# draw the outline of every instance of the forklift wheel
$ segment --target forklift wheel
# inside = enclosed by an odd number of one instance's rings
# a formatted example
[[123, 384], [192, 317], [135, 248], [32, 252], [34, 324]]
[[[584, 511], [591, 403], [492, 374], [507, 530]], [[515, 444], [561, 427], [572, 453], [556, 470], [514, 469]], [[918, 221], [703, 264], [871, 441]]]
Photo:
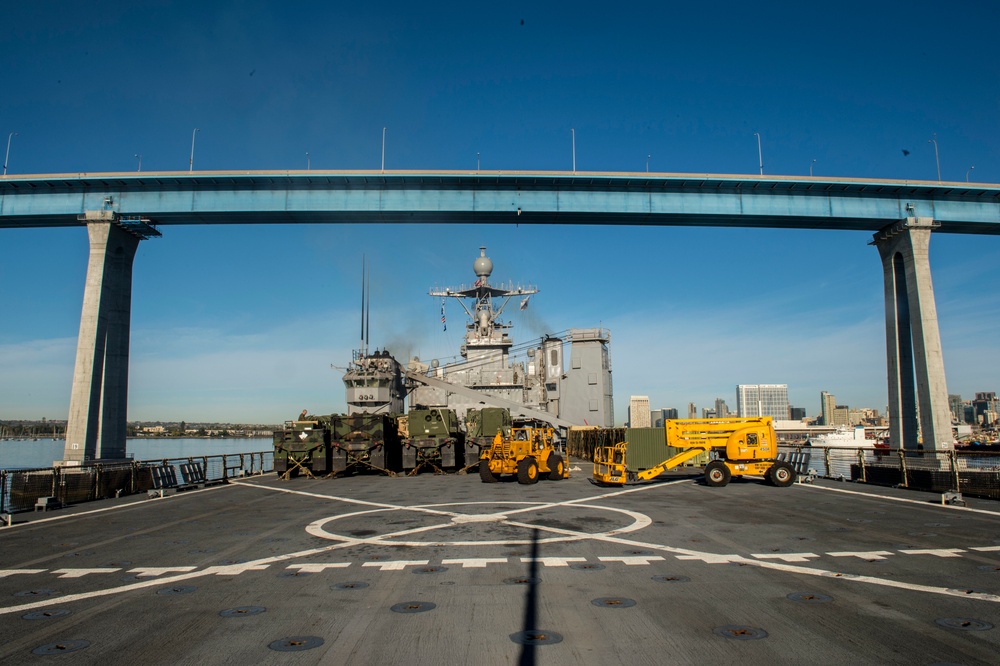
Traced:
[[727, 485], [731, 478], [731, 473], [728, 467], [721, 461], [716, 460], [709, 463], [705, 469], [705, 482], [708, 487], [722, 487]]
[[778, 461], [768, 469], [766, 476], [770, 483], [778, 487], [788, 487], [795, 483], [796, 473], [793, 467], [789, 463], [782, 461]]
[[548, 474], [548, 479], [553, 480], [560, 480], [565, 478], [565, 464], [563, 458], [557, 454], [551, 454], [548, 459], [548, 466], [550, 470]]
[[517, 472], [518, 482], [522, 484], [532, 484], [537, 483], [539, 477], [537, 464], [534, 458], [528, 457], [518, 461]]
[[479, 467], [479, 475], [483, 483], [495, 483], [499, 481], [499, 475], [494, 474], [490, 469], [488, 460], [480, 460]]

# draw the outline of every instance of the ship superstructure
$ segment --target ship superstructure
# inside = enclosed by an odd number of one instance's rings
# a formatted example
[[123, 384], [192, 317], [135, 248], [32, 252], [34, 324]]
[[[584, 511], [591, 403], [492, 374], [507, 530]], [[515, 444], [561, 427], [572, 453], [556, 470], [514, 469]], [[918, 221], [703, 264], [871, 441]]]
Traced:
[[364, 350], [355, 350], [350, 364], [343, 377], [346, 392], [347, 414], [402, 414], [405, 406], [405, 391], [400, 367], [396, 360], [385, 350], [368, 353]]
[[[428, 365], [415, 358], [409, 364], [409, 370], [474, 391], [452, 392], [439, 386], [418, 386], [411, 392], [410, 406], [452, 408], [462, 417], [467, 410], [493, 404], [492, 398], [515, 403], [531, 410], [541, 411], [578, 425], [613, 426], [611, 369], [609, 349], [610, 333], [604, 329], [571, 329], [561, 335], [550, 335], [520, 348], [515, 347], [511, 333], [512, 323], [500, 318], [514, 298], [520, 310], [525, 309], [531, 296], [540, 292], [536, 287], [510, 284], [494, 286], [489, 282], [494, 266], [482, 246], [473, 264], [476, 281], [472, 286], [429, 290], [432, 297], [457, 301], [468, 316], [459, 361], [442, 365], [435, 361]], [[564, 356], [567, 345], [570, 353], [570, 368], [564, 368]]]

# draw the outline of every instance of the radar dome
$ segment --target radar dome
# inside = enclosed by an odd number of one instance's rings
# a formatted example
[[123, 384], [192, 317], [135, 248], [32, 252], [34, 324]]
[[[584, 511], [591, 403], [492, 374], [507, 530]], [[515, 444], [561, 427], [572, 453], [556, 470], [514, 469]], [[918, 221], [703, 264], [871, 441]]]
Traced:
[[493, 268], [493, 262], [485, 255], [485, 246], [480, 247], [481, 253], [480, 257], [475, 260], [473, 268], [476, 275], [481, 278], [485, 278], [491, 275]]

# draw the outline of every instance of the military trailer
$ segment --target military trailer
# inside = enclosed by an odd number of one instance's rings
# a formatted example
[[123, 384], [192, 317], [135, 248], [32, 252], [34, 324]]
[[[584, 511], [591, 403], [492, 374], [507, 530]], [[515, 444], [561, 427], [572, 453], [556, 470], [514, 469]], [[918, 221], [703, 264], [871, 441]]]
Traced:
[[337, 473], [351, 473], [369, 471], [380, 472], [392, 476], [401, 469], [402, 461], [401, 441], [398, 432], [395, 417], [385, 414], [356, 413], [348, 415], [338, 415], [332, 418], [331, 449], [332, 472]]
[[497, 432], [501, 432], [503, 437], [508, 437], [513, 424], [509, 408], [486, 407], [479, 409], [472, 408], [467, 411], [466, 416], [465, 463], [467, 468], [477, 466], [483, 453], [489, 449]]
[[429, 409], [419, 408], [410, 410], [406, 421], [407, 435], [403, 441], [402, 456], [402, 469], [414, 475], [424, 467], [431, 467], [437, 472], [443, 472], [448, 469], [462, 469], [464, 465], [464, 447], [465, 437], [460, 428], [460, 421], [455, 410], [439, 408]]
[[273, 461], [274, 471], [284, 480], [296, 476], [301, 472], [311, 478], [328, 475], [331, 470], [330, 430], [330, 417], [303, 414], [298, 421], [285, 421], [285, 428], [273, 433], [274, 448]]

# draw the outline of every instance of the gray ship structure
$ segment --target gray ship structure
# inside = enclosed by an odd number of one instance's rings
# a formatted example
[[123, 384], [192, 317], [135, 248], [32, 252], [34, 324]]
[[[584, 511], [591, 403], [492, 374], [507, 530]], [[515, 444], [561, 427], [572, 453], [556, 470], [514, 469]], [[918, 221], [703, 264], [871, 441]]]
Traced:
[[525, 309], [531, 296], [540, 291], [533, 286], [491, 285], [493, 263], [482, 246], [472, 266], [476, 279], [473, 285], [429, 290], [432, 298], [451, 299], [458, 302], [468, 317], [459, 361], [442, 364], [436, 360], [427, 365], [415, 357], [409, 361], [406, 376], [414, 385], [410, 395], [410, 407], [453, 409], [463, 418], [468, 410], [488, 406], [508, 407], [513, 416], [547, 421], [558, 427], [583, 426], [612, 427], [614, 422], [609, 330], [599, 328], [571, 329], [559, 335], [549, 335], [522, 346], [515, 346], [511, 333], [512, 323], [501, 318], [509, 304], [516, 298], [520, 310]]

